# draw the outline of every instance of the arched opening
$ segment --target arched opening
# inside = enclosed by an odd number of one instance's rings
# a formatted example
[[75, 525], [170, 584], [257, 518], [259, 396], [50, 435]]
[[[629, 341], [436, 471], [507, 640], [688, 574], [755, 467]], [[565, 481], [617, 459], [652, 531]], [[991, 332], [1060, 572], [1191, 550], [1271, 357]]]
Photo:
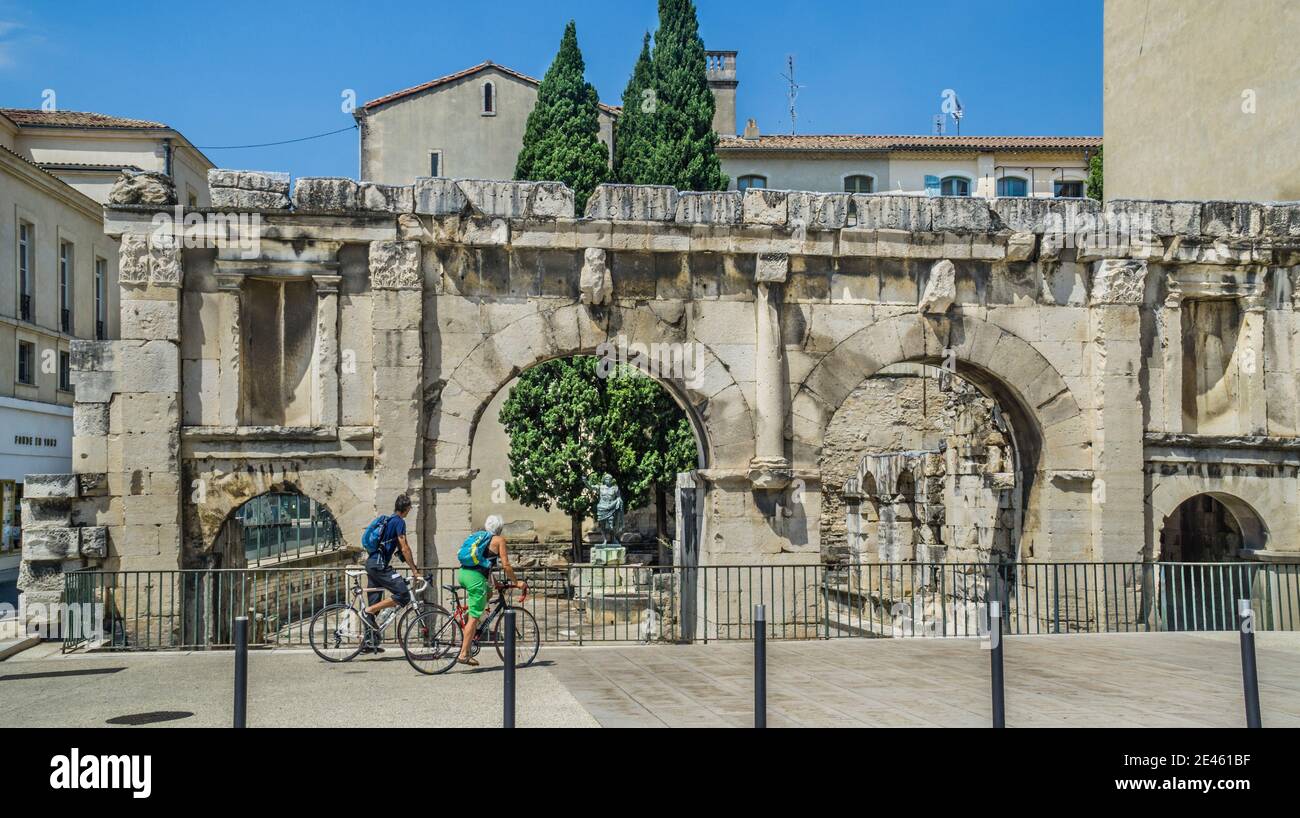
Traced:
[[338, 551], [343, 545], [341, 529], [333, 514], [326, 506], [290, 487], [262, 493], [246, 501], [229, 514], [214, 543], [211, 567], [226, 568], [267, 567], [316, 558], [320, 555]]
[[[499, 514], [506, 522], [506, 537], [524, 567], [556, 567], [608, 558], [608, 554], [593, 555], [593, 548], [608, 544], [622, 547], [624, 564], [668, 564], [676, 523], [676, 473], [707, 466], [707, 448], [700, 420], [678, 386], [692, 379], [691, 367], [703, 364], [672, 353], [680, 344], [654, 344], [642, 355], [625, 355], [626, 364], [593, 356], [562, 356], [532, 365], [509, 381], [493, 395], [475, 424], [470, 447], [470, 467], [475, 473], [471, 487], [471, 524], [478, 527], [489, 514]], [[600, 482], [606, 472], [612, 476], [625, 506], [617, 543], [594, 517]], [[577, 495], [586, 493], [586, 503], [574, 503]], [[575, 524], [575, 504], [581, 517]], [[586, 361], [581, 371], [574, 364]]]
[[[822, 518], [823, 557], [827, 559], [867, 562], [972, 563], [1019, 561], [1024, 512], [1036, 465], [1038, 445], [1016, 409], [971, 377], [931, 363], [914, 362], [890, 365], [863, 381], [841, 404], [826, 429], [820, 462], [824, 487]], [[860, 487], [864, 502], [846, 506], [838, 489], [851, 479]], [[846, 542], [845, 531], [860, 531], [856, 544]], [[861, 514], [860, 520], [850, 521], [845, 514]]]
[[495, 87], [493, 82], [489, 81], [483, 84], [482, 89], [482, 104], [481, 113], [484, 115], [493, 115], [496, 113], [495, 102]]
[[1263, 549], [1267, 541], [1267, 531], [1259, 515], [1243, 501], [1231, 495], [1207, 491], [1182, 501], [1165, 519], [1160, 532], [1158, 567], [1160, 621], [1164, 630], [1228, 630], [1236, 627], [1237, 600], [1254, 598], [1257, 591], [1254, 564], [1241, 561], [1244, 552]]
[[1260, 518], [1246, 503], [1230, 495], [1211, 493], [1202, 493], [1189, 498], [1177, 506], [1164, 521], [1160, 534], [1159, 561], [1164, 562], [1191, 563], [1226, 562], [1239, 559], [1243, 550], [1260, 550], [1266, 547], [1267, 532]]

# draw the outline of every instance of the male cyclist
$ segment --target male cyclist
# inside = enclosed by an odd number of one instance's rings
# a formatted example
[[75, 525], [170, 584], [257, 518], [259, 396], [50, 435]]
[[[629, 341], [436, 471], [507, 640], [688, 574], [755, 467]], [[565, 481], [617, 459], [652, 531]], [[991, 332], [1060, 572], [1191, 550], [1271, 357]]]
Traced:
[[369, 606], [363, 610], [363, 619], [375, 631], [373, 641], [364, 647], [362, 653], [381, 653], [379, 625], [375, 615], [386, 608], [404, 606], [412, 600], [408, 582], [391, 566], [392, 556], [400, 550], [403, 559], [416, 576], [419, 571], [407, 540], [405, 518], [411, 509], [411, 501], [405, 493], [397, 496], [394, 505], [394, 514], [387, 519], [379, 537], [379, 546], [370, 554], [365, 563], [369, 587], [389, 590], [390, 598], [384, 600], [382, 591], [373, 591], [368, 594]]
[[524, 586], [517, 578], [509, 557], [506, 541], [502, 533], [505, 521], [498, 515], [491, 515], [484, 521], [484, 530], [471, 534], [462, 546], [458, 556], [462, 567], [458, 573], [459, 584], [466, 590], [469, 616], [463, 628], [462, 646], [457, 662], [475, 667], [480, 663], [469, 655], [478, 625], [485, 611], [491, 588], [491, 575], [493, 567], [499, 562], [514, 587]]

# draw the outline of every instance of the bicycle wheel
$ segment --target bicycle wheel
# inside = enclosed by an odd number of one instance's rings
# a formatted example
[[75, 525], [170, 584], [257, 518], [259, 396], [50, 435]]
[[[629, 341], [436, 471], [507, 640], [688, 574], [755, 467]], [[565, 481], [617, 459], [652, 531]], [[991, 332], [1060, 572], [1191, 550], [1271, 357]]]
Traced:
[[339, 603], [327, 606], [316, 613], [309, 622], [309, 643], [316, 654], [326, 661], [333, 662], [346, 662], [357, 656], [363, 647], [366, 630], [359, 611], [349, 605]]
[[444, 673], [456, 664], [462, 635], [460, 626], [448, 612], [440, 608], [430, 608], [411, 620], [402, 636], [402, 647], [408, 662], [418, 671], [427, 675], [435, 675]]
[[[540, 631], [534, 616], [526, 609], [514, 606], [515, 618], [515, 667], [526, 667], [534, 661], [540, 648]], [[491, 637], [499, 657], [504, 661], [505, 657], [504, 630], [503, 624], [505, 619], [504, 614], [494, 622]]]

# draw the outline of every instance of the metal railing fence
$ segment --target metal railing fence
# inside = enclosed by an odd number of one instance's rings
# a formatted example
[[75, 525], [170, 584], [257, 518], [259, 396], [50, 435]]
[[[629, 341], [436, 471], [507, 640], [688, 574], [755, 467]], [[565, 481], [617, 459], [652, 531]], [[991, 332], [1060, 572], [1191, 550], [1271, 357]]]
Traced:
[[[753, 638], [753, 606], [764, 604], [768, 639], [977, 636], [987, 627], [987, 602], [1000, 600], [1002, 629], [1008, 634], [1045, 634], [1235, 630], [1235, 599], [1252, 599], [1258, 630], [1300, 630], [1300, 564], [1242, 563], [879, 563], [677, 566], [579, 566], [522, 570], [531, 590], [522, 604], [537, 621], [543, 643], [710, 641]], [[327, 605], [350, 600], [353, 583], [342, 567], [157, 570], [155, 571], [79, 571], [65, 574], [65, 615], [78, 625], [64, 628], [64, 649], [187, 649], [227, 647], [233, 643], [235, 617], [249, 616], [251, 645], [306, 646], [310, 617]], [[423, 601], [453, 608], [458, 568], [438, 568]], [[391, 642], [398, 637], [391, 626], [384, 635]], [[101, 628], [86, 627], [98, 615]]]

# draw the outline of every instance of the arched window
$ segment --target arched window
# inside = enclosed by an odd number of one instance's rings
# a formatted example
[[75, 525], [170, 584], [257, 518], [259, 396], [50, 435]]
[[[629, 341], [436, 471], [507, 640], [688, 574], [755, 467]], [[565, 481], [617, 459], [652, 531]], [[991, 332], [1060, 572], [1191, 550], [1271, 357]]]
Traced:
[[998, 179], [996, 187], [996, 195], [1000, 197], [1024, 197], [1028, 195], [1028, 184], [1026, 179], [1019, 177], [1007, 176]]
[[484, 115], [491, 115], [495, 114], [495, 88], [493, 83], [489, 81], [484, 83], [482, 87], [482, 109], [481, 113]]
[[942, 178], [941, 183], [940, 194], [946, 196], [969, 196], [969, 192], [970, 180], [966, 178], [957, 176], [949, 176]]
[[767, 178], [761, 175], [756, 175], [752, 174], [739, 177], [737, 184], [738, 190], [744, 191], [750, 188], [758, 188], [762, 189], [767, 187]]
[[844, 191], [850, 193], [872, 193], [874, 189], [874, 181], [872, 177], [867, 175], [852, 175], [844, 177]]

